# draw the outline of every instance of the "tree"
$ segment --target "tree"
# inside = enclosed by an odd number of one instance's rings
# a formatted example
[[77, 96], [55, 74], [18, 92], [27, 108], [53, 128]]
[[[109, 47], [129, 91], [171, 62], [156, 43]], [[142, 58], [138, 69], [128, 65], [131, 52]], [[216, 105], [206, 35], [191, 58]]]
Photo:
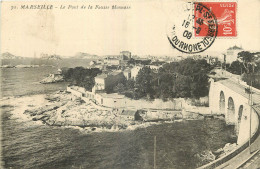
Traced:
[[76, 85], [82, 87], [84, 87], [86, 90], [91, 91], [92, 87], [93, 87], [95, 82], [94, 81], [94, 77], [98, 75], [97, 74], [101, 73], [102, 71], [96, 68], [86, 69], [82, 67], [74, 67], [76, 68], [71, 68], [64, 72], [62, 72], [62, 73], [64, 77], [65, 81], [70, 82], [72, 83], [70, 84]]
[[172, 89], [169, 89], [168, 93], [170, 93], [171, 97], [197, 97], [204, 96], [208, 94], [208, 78], [207, 74], [209, 73], [212, 68], [205, 60], [184, 59], [186, 60], [183, 60], [178, 63], [175, 62], [164, 65], [163, 68], [159, 73], [164, 72], [169, 74], [169, 76], [164, 79], [168, 82], [166, 83], [170, 86], [173, 86]]
[[125, 91], [125, 87], [122, 83], [118, 83], [114, 88], [114, 90], [113, 88], [114, 92], [119, 93], [123, 93]]
[[254, 55], [254, 53], [251, 53], [247, 51], [242, 51], [238, 53], [238, 59], [241, 60], [242, 63], [246, 71], [246, 73], [250, 73], [250, 72], [254, 73], [254, 67], [256, 66], [255, 62], [256, 58]]
[[[179, 76], [178, 81], [180, 83], [184, 86], [182, 90], [181, 89], [181, 96], [185, 95], [187, 97], [197, 97], [204, 96], [208, 94], [208, 78], [207, 74], [209, 73], [211, 69], [210, 65], [205, 61], [207, 60], [201, 60], [185, 59], [179, 63], [179, 67], [177, 69], [177, 73], [186, 77]], [[189, 86], [186, 86], [187, 85], [182, 83], [188, 83]], [[188, 91], [182, 91], [185, 90], [190, 90], [190, 94]]]
[[164, 64], [157, 72], [153, 72], [149, 67], [144, 67], [140, 70], [138, 74], [135, 82], [132, 80], [128, 80], [125, 85], [128, 91], [129, 92], [125, 93], [128, 97], [139, 98], [146, 97], [151, 99], [156, 98], [160, 98], [165, 101], [168, 99], [176, 97], [197, 97], [206, 96], [208, 93], [208, 85], [209, 87], [208, 78], [208, 74], [212, 68], [207, 62], [206, 60], [200, 60], [186, 59], [179, 62], [173, 62]]
[[191, 95], [191, 88], [190, 86], [191, 82], [191, 78], [188, 76], [181, 75], [177, 76], [177, 77], [175, 81], [174, 89], [173, 89], [176, 93], [176, 97], [190, 97]]
[[243, 68], [247, 71], [245, 72], [247, 73], [243, 74], [242, 79], [249, 85], [253, 84], [252, 85], [253, 87], [260, 88], [260, 83], [258, 79], [259, 79], [259, 65], [260, 67], [259, 61], [257, 64], [258, 56], [259, 58], [259, 53], [253, 53], [246, 51], [241, 51], [243, 52], [239, 52], [238, 55], [239, 60], [242, 62]]
[[141, 97], [146, 96], [153, 97], [154, 94], [151, 83], [152, 81], [152, 73], [153, 73], [151, 69], [148, 67], [143, 67], [139, 72], [136, 78], [136, 81], [137, 91], [140, 97], [141, 95]]
[[126, 80], [126, 88], [129, 90], [133, 90], [135, 87], [135, 81], [133, 79], [130, 79]]
[[244, 72], [246, 71], [243, 65], [240, 61], [236, 61], [232, 62], [228, 67], [227, 65], [227, 70], [232, 73], [235, 74], [240, 75]]

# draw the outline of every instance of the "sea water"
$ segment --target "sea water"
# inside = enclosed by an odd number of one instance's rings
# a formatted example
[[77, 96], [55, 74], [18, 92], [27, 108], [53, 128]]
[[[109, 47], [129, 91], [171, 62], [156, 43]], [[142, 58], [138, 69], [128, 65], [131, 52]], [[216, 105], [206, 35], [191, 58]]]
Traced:
[[154, 162], [154, 138], [156, 135], [156, 164], [157, 168], [164, 169], [195, 168], [199, 162], [194, 156], [206, 150], [213, 151], [224, 146], [227, 143], [231, 141], [230, 135], [233, 133], [233, 129], [225, 125], [224, 121], [216, 119], [186, 121], [171, 123], [164, 123], [157, 125], [120, 132], [102, 132], [86, 133], [77, 128], [47, 126], [39, 122], [34, 122], [28, 119], [21, 119], [16, 115], [17, 111], [12, 105], [16, 99], [14, 98], [44, 93], [49, 93], [58, 90], [64, 90], [67, 84], [63, 83], [53, 84], [39, 84], [38, 82], [48, 74], [54, 72], [55, 68], [38, 67], [40, 68], [19, 68], [1, 69], [1, 76], [2, 83], [1, 90], [3, 99], [10, 99], [10, 104], [1, 106], [2, 138], [2, 161], [4, 168], [21, 168], [66, 169], [75, 168], [98, 169], [149, 169], [153, 168]]

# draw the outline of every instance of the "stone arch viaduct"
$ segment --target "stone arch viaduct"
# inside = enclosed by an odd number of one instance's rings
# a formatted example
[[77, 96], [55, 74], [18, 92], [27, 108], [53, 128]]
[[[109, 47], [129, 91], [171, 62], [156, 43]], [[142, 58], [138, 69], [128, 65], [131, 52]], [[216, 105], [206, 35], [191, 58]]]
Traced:
[[[260, 146], [260, 125], [260, 90], [255, 88], [251, 88], [252, 94], [252, 98], [249, 102], [249, 86], [244, 82], [237, 79], [230, 78], [222, 79], [218, 79], [210, 79], [209, 102], [209, 107], [212, 114], [220, 114], [225, 116], [225, 120], [227, 125], [234, 125], [237, 136], [237, 148], [225, 156], [199, 168], [237, 168], [246, 162], [251, 155], [252, 148], [257, 153]], [[249, 141], [251, 135], [251, 149], [248, 147]], [[250, 128], [250, 120], [251, 122], [251, 131]]]
[[[260, 91], [254, 88], [252, 90], [253, 96], [252, 94], [253, 99], [252, 104], [249, 100], [249, 86], [246, 85], [245, 82], [239, 81], [237, 79], [233, 79], [229, 79], [219, 80], [215, 80], [211, 79], [209, 95], [209, 105], [211, 113], [216, 114], [222, 114], [225, 116], [226, 124], [229, 125], [235, 125], [235, 128], [238, 138], [237, 144], [241, 144], [246, 141], [249, 137], [250, 111], [250, 104], [256, 105], [260, 105]], [[252, 109], [253, 113], [252, 114], [251, 123], [252, 121], [251, 130], [256, 132], [256, 128], [258, 123], [258, 118], [256, 113], [254, 113], [255, 109]]]

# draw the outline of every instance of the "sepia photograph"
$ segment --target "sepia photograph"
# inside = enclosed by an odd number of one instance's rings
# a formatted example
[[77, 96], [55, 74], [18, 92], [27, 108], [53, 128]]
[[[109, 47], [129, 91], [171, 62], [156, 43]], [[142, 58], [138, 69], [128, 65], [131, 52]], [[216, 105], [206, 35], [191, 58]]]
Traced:
[[65, 0], [54, 1], [32, 0], [1, 0], [0, 5], [0, 137], [0, 168], [7, 169], [216, 169], [260, 169], [260, 11], [260, 0], [255, 0], [139, 0], [98, 0], [73, 1]]

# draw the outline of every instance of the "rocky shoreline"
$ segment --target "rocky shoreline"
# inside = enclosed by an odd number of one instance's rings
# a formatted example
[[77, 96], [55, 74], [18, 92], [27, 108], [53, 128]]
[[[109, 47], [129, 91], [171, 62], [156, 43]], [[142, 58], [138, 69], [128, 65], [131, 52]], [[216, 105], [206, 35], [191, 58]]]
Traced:
[[[123, 112], [129, 110], [121, 110], [109, 108], [105, 108], [101, 106], [97, 105], [91, 101], [83, 100], [65, 91], [58, 91], [58, 92], [51, 94], [45, 96], [45, 102], [44, 106], [40, 105], [36, 106], [31, 106], [26, 108], [23, 113], [28, 116], [34, 121], [40, 121], [47, 125], [56, 126], [71, 126], [85, 128], [90, 127], [94, 130], [98, 128], [107, 129], [114, 129], [119, 130], [130, 129], [139, 126], [148, 126], [151, 124], [160, 124], [168, 121], [170, 122], [186, 120], [194, 120], [203, 119], [203, 116], [195, 113], [191, 113], [185, 112], [183, 115], [181, 111], [173, 113], [172, 118], [156, 119], [150, 119], [144, 118], [141, 120], [136, 117], [135, 111], [131, 110], [132, 112], [131, 116], [127, 115], [123, 115], [122, 111]], [[144, 116], [143, 114], [139, 114], [140, 117]]]
[[[92, 101], [87, 99], [82, 100], [82, 99], [66, 91], [58, 91], [53, 93], [45, 95], [38, 95], [26, 96], [18, 98], [14, 98], [12, 102], [17, 103], [14, 115], [20, 120], [24, 119], [52, 126], [75, 127], [80, 127], [81, 129], [100, 130], [108, 131], [109, 130], [123, 130], [131, 130], [140, 127], [145, 127], [156, 124], [179, 122], [185, 120], [201, 120], [205, 119], [203, 115], [196, 112], [184, 111], [172, 111], [169, 115], [169, 112], [165, 111], [158, 111], [157, 113], [151, 112], [144, 113], [144, 110], [133, 110], [109, 108], [98, 105]], [[6, 100], [7, 103], [1, 103], [4, 105], [8, 105], [11, 98]]]
[[[173, 118], [161, 119], [157, 120], [151, 119], [141, 120], [131, 119], [127, 116], [122, 116], [122, 111], [110, 108], [106, 108], [95, 104], [91, 101], [83, 100], [66, 91], [58, 91], [54, 93], [46, 95], [27, 96], [18, 98], [6, 98], [1, 105], [2, 107], [7, 105], [11, 101], [16, 104], [13, 106], [18, 108], [13, 111], [17, 119], [22, 118], [29, 121], [33, 121], [40, 124], [44, 124], [52, 126], [66, 127], [78, 129], [84, 133], [101, 132], [115, 132], [147, 127], [153, 125], [158, 125], [164, 123], [171, 123], [186, 120], [202, 120], [205, 118], [201, 114], [188, 112], [176, 112]], [[228, 143], [224, 147], [214, 151], [207, 150], [202, 153], [194, 155], [194, 158], [199, 159], [200, 163], [199, 166], [206, 164], [222, 157], [236, 148], [236, 143], [232, 144]]]
[[228, 143], [222, 148], [217, 149], [219, 150], [214, 151], [206, 150], [199, 154], [197, 154], [196, 153], [195, 158], [199, 160], [200, 162], [197, 167], [204, 165], [220, 158], [226, 155], [232, 151], [237, 148], [237, 144], [235, 143]]
[[40, 83], [44, 84], [55, 83], [59, 82], [63, 82], [64, 80], [63, 76], [59, 74], [51, 74], [47, 76], [47, 77], [40, 81]]
[[94, 103], [84, 101], [64, 91], [60, 91], [53, 94], [48, 95], [44, 98], [49, 102], [44, 106], [33, 106], [25, 110], [23, 114], [29, 115], [33, 121], [41, 121], [45, 124], [53, 126], [75, 126], [83, 128], [88, 127], [96, 128], [113, 129], [125, 129], [129, 126], [138, 124], [142, 124], [137, 121], [129, 120], [119, 115], [118, 111], [111, 109], [107, 109], [97, 108], [99, 107], [92, 104]]

